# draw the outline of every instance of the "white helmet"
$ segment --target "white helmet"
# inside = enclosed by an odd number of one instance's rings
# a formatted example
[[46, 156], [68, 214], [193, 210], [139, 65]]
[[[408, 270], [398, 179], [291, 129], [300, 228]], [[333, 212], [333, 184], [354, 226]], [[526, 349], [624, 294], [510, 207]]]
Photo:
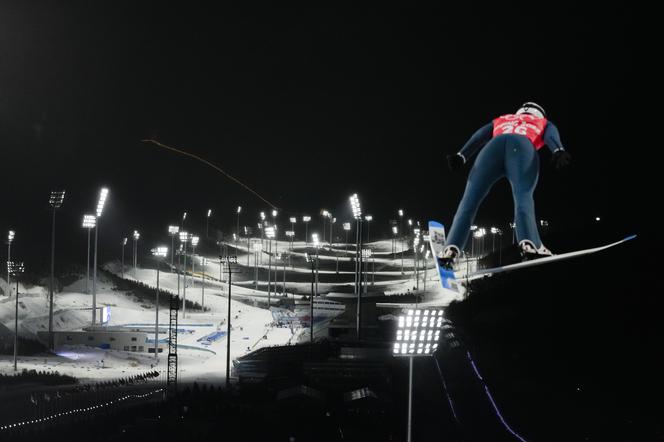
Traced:
[[517, 115], [525, 113], [535, 116], [539, 118], [545, 118], [546, 114], [543, 108], [537, 104], [533, 102], [526, 102], [518, 109], [516, 113]]

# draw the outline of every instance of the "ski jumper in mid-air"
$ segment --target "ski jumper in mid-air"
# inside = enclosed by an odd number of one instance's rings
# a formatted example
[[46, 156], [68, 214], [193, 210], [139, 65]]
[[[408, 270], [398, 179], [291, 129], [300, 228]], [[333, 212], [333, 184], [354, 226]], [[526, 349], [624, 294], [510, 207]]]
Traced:
[[514, 218], [516, 235], [522, 255], [526, 258], [551, 255], [550, 251], [543, 245], [539, 235], [535, 214], [533, 195], [539, 176], [539, 159], [537, 151], [545, 145], [551, 150], [553, 163], [557, 170], [569, 164], [571, 157], [565, 150], [560, 140], [559, 133], [555, 125], [547, 120], [545, 112], [542, 107], [531, 101], [522, 105], [515, 114], [503, 115], [477, 130], [458, 153], [447, 156], [449, 168], [453, 171], [458, 170], [480, 151], [470, 172], [464, 194], [455, 216], [441, 256], [441, 264], [451, 267], [455, 259], [464, 248], [470, 234], [470, 228], [479, 207], [496, 181], [504, 177], [510, 182], [514, 201]]

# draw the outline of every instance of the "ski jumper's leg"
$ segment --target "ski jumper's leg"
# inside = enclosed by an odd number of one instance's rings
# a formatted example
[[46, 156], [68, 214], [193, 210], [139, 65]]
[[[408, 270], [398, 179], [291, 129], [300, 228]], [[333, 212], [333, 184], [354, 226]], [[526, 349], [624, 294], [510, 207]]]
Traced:
[[463, 251], [470, 233], [470, 227], [481, 203], [487, 195], [494, 183], [505, 175], [504, 163], [505, 141], [501, 135], [488, 142], [480, 152], [470, 172], [464, 194], [458, 208], [446, 241], [446, 245], [453, 245]]
[[505, 165], [507, 177], [511, 185], [514, 203], [517, 243], [525, 239], [532, 241], [537, 249], [543, 245], [539, 235], [535, 213], [533, 194], [538, 181], [539, 169], [539, 157], [536, 150], [532, 144], [526, 137], [519, 135], [510, 135], [506, 145], [506, 152]]

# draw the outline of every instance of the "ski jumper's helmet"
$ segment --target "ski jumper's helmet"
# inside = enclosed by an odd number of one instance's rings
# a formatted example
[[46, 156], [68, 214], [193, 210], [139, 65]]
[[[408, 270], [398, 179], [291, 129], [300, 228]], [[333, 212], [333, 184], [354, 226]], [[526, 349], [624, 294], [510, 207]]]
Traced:
[[543, 108], [537, 104], [533, 102], [526, 102], [518, 109], [516, 113], [517, 115], [525, 113], [535, 116], [539, 118], [545, 118], [546, 114]]

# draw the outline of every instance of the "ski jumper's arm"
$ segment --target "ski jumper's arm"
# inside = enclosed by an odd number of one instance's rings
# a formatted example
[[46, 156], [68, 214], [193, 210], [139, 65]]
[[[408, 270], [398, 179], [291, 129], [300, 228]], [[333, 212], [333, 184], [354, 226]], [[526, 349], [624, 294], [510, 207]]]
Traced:
[[543, 140], [546, 146], [554, 153], [560, 150], [565, 150], [560, 139], [559, 131], [555, 125], [548, 120], [543, 136]]
[[489, 141], [490, 141], [493, 135], [493, 123], [488, 123], [487, 125], [483, 126], [475, 132], [458, 153], [463, 159], [465, 164], [474, 155]]

